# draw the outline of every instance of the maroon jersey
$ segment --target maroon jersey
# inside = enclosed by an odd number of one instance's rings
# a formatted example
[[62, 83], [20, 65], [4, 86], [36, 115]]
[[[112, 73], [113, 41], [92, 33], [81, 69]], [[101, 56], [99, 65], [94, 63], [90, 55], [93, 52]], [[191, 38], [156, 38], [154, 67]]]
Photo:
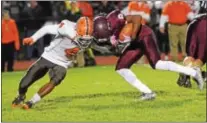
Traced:
[[160, 59], [160, 56], [156, 41], [156, 37], [154, 33], [150, 27], [143, 25], [142, 24], [140, 31], [138, 32], [136, 40], [132, 41], [130, 44], [123, 53], [120, 57], [118, 61], [116, 66], [116, 70], [122, 69], [125, 68], [129, 68], [144, 55], [147, 57], [152, 68], [154, 69], [156, 64]]
[[107, 15], [107, 19], [110, 25], [111, 31], [112, 31], [112, 35], [116, 36], [116, 39], [118, 39], [118, 36], [122, 28], [124, 27], [125, 23], [125, 18], [123, 14], [118, 10], [115, 10], [113, 11]]

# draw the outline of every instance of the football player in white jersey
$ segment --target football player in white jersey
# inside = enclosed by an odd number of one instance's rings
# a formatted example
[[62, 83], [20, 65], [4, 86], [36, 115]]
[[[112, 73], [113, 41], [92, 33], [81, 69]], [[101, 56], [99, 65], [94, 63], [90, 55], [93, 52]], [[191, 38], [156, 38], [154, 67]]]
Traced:
[[[82, 50], [86, 49], [92, 43], [93, 35], [92, 37], [93, 29], [93, 21], [86, 17], [82, 17], [75, 23], [71, 22], [67, 20], [63, 20], [60, 24], [56, 25], [51, 25], [45, 26], [38, 30], [35, 34], [30, 37], [24, 39], [23, 42], [24, 45], [32, 45], [40, 38], [47, 34], [55, 35], [55, 38], [53, 39], [48, 47], [46, 47], [42, 55], [28, 70], [25, 76], [21, 80], [19, 84], [18, 92], [17, 96], [12, 103], [12, 107], [20, 106], [24, 109], [28, 109], [32, 107], [35, 103], [39, 102], [42, 98], [51, 92], [56, 86], [60, 84], [65, 77], [68, 66], [73, 62], [69, 59]], [[28, 101], [24, 102], [28, 88], [35, 82], [44, 76], [48, 72], [50, 77], [50, 81], [41, 87], [37, 93]]]

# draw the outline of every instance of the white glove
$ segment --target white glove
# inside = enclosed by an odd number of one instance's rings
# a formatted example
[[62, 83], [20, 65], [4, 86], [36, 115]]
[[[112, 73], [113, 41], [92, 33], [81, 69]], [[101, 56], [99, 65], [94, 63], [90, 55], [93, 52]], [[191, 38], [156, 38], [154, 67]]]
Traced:
[[112, 45], [112, 46], [116, 46], [118, 43], [118, 42], [115, 37], [116, 36], [112, 36], [110, 37], [110, 41]]

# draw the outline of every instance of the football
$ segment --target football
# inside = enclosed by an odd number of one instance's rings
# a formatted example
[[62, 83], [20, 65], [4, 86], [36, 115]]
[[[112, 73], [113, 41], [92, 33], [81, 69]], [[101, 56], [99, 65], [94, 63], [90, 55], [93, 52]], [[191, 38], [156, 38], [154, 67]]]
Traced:
[[125, 40], [125, 36], [127, 36], [131, 37], [132, 33], [132, 23], [129, 23], [125, 25], [121, 31], [119, 35], [119, 39], [120, 41], [124, 41]]

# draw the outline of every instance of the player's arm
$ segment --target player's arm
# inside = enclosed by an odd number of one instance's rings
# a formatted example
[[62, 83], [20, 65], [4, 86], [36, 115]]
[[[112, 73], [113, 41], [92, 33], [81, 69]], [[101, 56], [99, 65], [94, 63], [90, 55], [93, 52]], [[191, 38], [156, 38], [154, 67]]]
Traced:
[[35, 43], [38, 39], [39, 39], [43, 37], [44, 35], [49, 34], [55, 35], [59, 33], [57, 33], [58, 25], [48, 25], [46, 26], [45, 26], [38, 30], [35, 34], [31, 36]]
[[23, 45], [31, 45], [35, 43], [36, 41], [42, 37], [47, 34], [51, 34], [55, 35], [58, 34], [57, 29], [58, 29], [58, 25], [46, 25], [48, 26], [44, 26], [38, 30], [35, 34], [30, 37], [26, 38], [23, 39]]
[[135, 40], [138, 32], [139, 32], [141, 26], [141, 22], [142, 18], [140, 15], [130, 15], [126, 16], [126, 19], [127, 23], [132, 23], [133, 25], [132, 34], [132, 38], [131, 36], [132, 40]]
[[110, 54], [112, 52], [109, 50], [110, 49], [104, 46], [100, 46], [95, 43], [92, 43], [91, 48], [103, 54]]

